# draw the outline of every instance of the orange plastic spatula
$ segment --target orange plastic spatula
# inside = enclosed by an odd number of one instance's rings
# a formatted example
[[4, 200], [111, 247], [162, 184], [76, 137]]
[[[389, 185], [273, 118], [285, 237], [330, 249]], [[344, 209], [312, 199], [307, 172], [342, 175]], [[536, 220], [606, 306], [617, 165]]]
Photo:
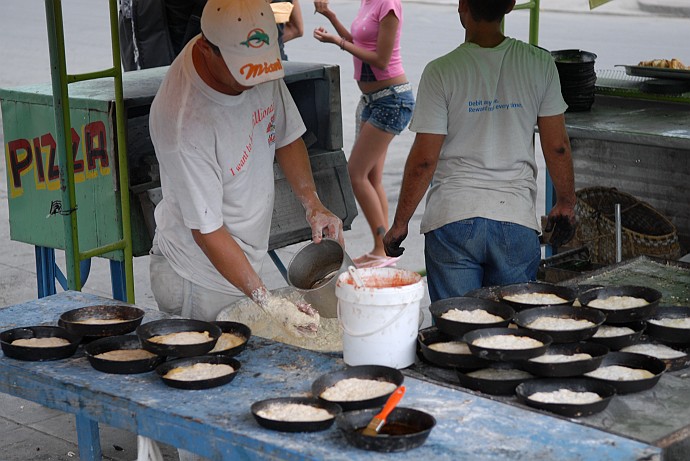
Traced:
[[392, 410], [395, 408], [402, 398], [405, 392], [405, 387], [400, 385], [391, 395], [386, 402], [382, 410], [376, 415], [372, 419], [364, 429], [363, 428], [362, 434], [366, 436], [377, 436], [380, 429], [385, 423], [386, 419]]

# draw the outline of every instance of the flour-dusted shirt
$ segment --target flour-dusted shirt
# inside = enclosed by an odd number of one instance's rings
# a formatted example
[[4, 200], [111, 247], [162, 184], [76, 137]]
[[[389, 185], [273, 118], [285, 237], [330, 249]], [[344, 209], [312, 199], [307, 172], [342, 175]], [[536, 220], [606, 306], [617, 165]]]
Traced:
[[562, 97], [558, 74], [552, 57], [547, 51], [514, 39], [507, 38], [495, 48], [484, 48], [472, 43], [464, 43], [450, 53], [431, 62], [426, 66], [421, 79], [410, 129], [415, 132], [446, 135], [427, 200], [421, 230], [425, 233], [459, 220], [480, 217], [519, 224], [537, 230], [541, 229], [536, 217], [537, 169], [534, 152], [534, 131], [537, 117], [562, 114], [567, 107]]
[[206, 288], [238, 296], [242, 293], [221, 276], [192, 238], [191, 229], [197, 229], [202, 233], [209, 233], [225, 226], [242, 249], [256, 271], [260, 272], [268, 244], [274, 199], [274, 180], [273, 163], [276, 149], [295, 141], [304, 133], [305, 127], [295, 104], [284, 82], [280, 80], [260, 84], [236, 96], [219, 93], [204, 83], [197, 73], [192, 62], [193, 39], [172, 64], [151, 106], [150, 132], [159, 164], [163, 198], [155, 210], [158, 245], [176, 272], [182, 277]]

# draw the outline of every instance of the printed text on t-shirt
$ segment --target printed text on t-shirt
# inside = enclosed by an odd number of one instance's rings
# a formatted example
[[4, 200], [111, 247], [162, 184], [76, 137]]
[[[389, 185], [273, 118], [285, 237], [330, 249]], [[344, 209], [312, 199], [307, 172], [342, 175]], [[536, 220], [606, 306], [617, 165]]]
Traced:
[[497, 99], [491, 100], [485, 100], [479, 99], [468, 102], [468, 113], [485, 112], [489, 112], [501, 110], [519, 109], [522, 108], [522, 104], [518, 102], [514, 102], [506, 103], [501, 102]]
[[269, 105], [271, 106], [262, 109], [258, 109], [252, 113], [252, 128], [244, 147], [242, 156], [235, 166], [230, 168], [230, 171], [233, 177], [242, 170], [248, 161], [250, 157], [254, 144], [254, 131], [256, 126], [269, 116], [271, 117], [269, 121], [269, 127], [273, 126], [273, 130], [267, 130], [267, 140], [269, 145], [274, 144], [275, 143], [274, 124], [274, 104]]

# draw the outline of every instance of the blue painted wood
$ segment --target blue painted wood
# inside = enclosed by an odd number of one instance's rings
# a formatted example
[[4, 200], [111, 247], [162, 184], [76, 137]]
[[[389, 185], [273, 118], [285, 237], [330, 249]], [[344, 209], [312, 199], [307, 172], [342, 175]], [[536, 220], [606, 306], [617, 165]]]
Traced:
[[124, 262], [120, 261], [110, 260], [111, 285], [113, 298], [117, 300], [126, 301], [127, 299], [126, 279]]
[[[340, 356], [329, 354], [322, 354], [259, 338], [253, 336], [246, 350], [237, 357], [242, 366], [236, 379], [229, 384], [218, 388], [196, 391], [180, 390], [167, 387], [154, 372], [137, 375], [112, 375], [99, 372], [90, 367], [81, 348], [69, 359], [50, 362], [24, 362], [0, 356], [0, 390], [50, 407], [141, 434], [213, 459], [347, 460], [376, 459], [417, 460], [421, 458], [440, 460], [561, 460], [566, 461], [660, 459], [661, 449], [565, 420], [525, 410], [411, 377], [405, 379], [407, 390], [403, 405], [430, 412], [438, 422], [425, 445], [412, 451], [394, 454], [376, 454], [351, 448], [336, 428], [319, 433], [291, 434], [269, 431], [258, 426], [251, 415], [250, 406], [253, 402], [272, 397], [309, 395], [312, 381], [324, 373], [345, 368]], [[82, 306], [120, 302], [84, 293], [68, 291], [52, 296], [0, 309], [0, 330], [21, 326], [44, 324], [54, 325], [62, 312]], [[166, 317], [163, 313], [147, 309], [144, 322]], [[81, 437], [94, 437], [93, 431]]]
[[102, 453], [100, 443], [98, 423], [95, 421], [86, 417], [81, 414], [77, 413], [76, 418], [76, 424], [78, 439], [80, 461], [97, 461], [102, 459]]
[[56, 277], [55, 272], [55, 265], [54, 250], [51, 248], [35, 246], [36, 269], [37, 275], [37, 293], [39, 298], [40, 298], [52, 295], [56, 293], [56, 288], [55, 281]]

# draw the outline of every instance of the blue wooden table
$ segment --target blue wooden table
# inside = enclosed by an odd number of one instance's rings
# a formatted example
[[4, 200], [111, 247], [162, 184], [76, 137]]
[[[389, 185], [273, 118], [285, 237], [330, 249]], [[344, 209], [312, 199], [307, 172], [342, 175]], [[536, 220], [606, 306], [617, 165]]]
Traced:
[[[335, 427], [323, 432], [299, 434], [269, 431], [258, 426], [250, 412], [252, 402], [272, 397], [308, 395], [313, 381], [322, 374], [346, 367], [340, 357], [313, 352], [254, 337], [245, 351], [237, 357], [243, 365], [234, 381], [218, 388], [194, 391], [173, 389], [165, 385], [154, 372], [136, 375], [115, 375], [98, 372], [89, 365], [81, 347], [71, 359], [47, 362], [27, 362], [0, 356], [0, 391], [76, 415], [80, 458], [88, 461], [101, 459], [98, 424], [103, 423], [156, 439], [215, 460], [262, 459], [285, 460], [431, 459], [438, 460], [536, 460], [552, 461], [661, 460], [660, 448], [566, 420], [530, 411], [408, 376], [405, 380], [407, 390], [403, 405], [426, 411], [437, 419], [437, 425], [422, 447], [404, 453], [382, 454], [358, 450], [350, 446]], [[52, 296], [0, 309], [0, 330], [42, 324], [55, 325], [61, 313], [74, 308], [98, 304], [114, 304], [118, 301], [78, 292], [64, 292]], [[166, 315], [148, 309], [144, 322], [162, 318]]]

